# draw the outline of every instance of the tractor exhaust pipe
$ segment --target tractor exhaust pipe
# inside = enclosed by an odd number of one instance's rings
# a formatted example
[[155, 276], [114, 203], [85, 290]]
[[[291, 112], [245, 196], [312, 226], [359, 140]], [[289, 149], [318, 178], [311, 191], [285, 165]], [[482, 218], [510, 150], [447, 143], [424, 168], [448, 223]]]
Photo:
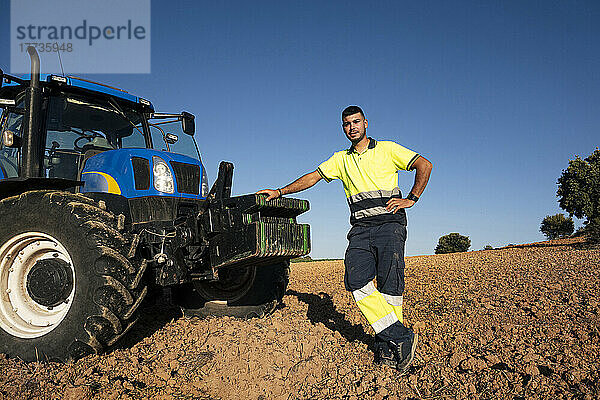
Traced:
[[40, 77], [40, 59], [34, 46], [28, 46], [27, 51], [31, 60], [31, 72], [30, 85], [27, 91], [26, 101], [27, 107], [23, 137], [23, 164], [22, 177], [29, 178], [41, 177], [41, 161], [43, 149], [40, 141], [42, 136], [40, 122], [42, 96], [41, 98]]
[[33, 46], [28, 46], [27, 51], [30, 57], [31, 63], [31, 80], [30, 87], [39, 89], [40, 85], [39, 86], [40, 72], [40, 61], [39, 56], [37, 52]]

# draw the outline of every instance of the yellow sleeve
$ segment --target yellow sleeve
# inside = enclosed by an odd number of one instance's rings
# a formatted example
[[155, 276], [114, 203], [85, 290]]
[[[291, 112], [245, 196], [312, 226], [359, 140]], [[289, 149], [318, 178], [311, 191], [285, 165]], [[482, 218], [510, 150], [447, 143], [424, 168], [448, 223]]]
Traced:
[[388, 151], [394, 164], [398, 170], [410, 170], [415, 161], [421, 156], [417, 153], [394, 142], [385, 142], [388, 148]]
[[339, 179], [340, 175], [339, 162], [339, 158], [338, 153], [334, 153], [330, 158], [319, 165], [317, 169], [318, 172], [324, 180], [325, 179], [327, 183], [335, 179]]

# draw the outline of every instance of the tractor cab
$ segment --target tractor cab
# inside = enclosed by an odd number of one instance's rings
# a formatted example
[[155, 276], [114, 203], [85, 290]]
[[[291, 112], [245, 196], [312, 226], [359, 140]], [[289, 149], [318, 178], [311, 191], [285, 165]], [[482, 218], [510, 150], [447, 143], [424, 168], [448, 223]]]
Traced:
[[[0, 150], [0, 180], [25, 177], [27, 171], [33, 172], [33, 177], [60, 179], [73, 182], [80, 182], [92, 177], [87, 170], [88, 160], [100, 154], [114, 150], [131, 149], [154, 149], [167, 153], [167, 158], [172, 158], [170, 153], [186, 156], [186, 160], [176, 159], [180, 163], [197, 165], [205, 177], [196, 142], [193, 137], [194, 131], [194, 116], [186, 112], [178, 114], [167, 114], [155, 113], [152, 104], [148, 101], [118, 89], [79, 78], [50, 75], [40, 75], [40, 88], [38, 96], [34, 96], [40, 110], [39, 117], [31, 125], [31, 134], [26, 133], [29, 104], [31, 100], [30, 79], [3, 75], [0, 91], [0, 108], [4, 108], [0, 122], [1, 135]], [[111, 167], [106, 163], [114, 163], [114, 157], [103, 157], [105, 168]], [[127, 170], [135, 156], [130, 152], [127, 165], [118, 166]], [[149, 167], [153, 156], [162, 157], [153, 153], [146, 153]], [[80, 191], [82, 186], [74, 184], [70, 191]], [[90, 182], [87, 189], [97, 190], [96, 185]], [[114, 171], [121, 176], [125, 171]], [[202, 182], [205, 188], [208, 183]]]

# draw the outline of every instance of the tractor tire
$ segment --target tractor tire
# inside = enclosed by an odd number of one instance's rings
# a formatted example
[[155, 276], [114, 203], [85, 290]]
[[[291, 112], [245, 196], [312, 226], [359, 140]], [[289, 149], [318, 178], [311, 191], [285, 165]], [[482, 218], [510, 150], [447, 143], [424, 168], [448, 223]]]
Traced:
[[147, 293], [142, 277], [146, 266], [145, 262], [132, 263], [126, 255], [132, 243], [118, 231], [118, 218], [112, 213], [103, 209], [93, 200], [82, 195], [58, 191], [31, 191], [0, 201], [0, 351], [11, 357], [18, 357], [26, 361], [61, 361], [74, 360], [89, 354], [97, 354], [113, 344], [129, 330], [136, 320], [138, 307]]
[[229, 316], [243, 319], [256, 318], [261, 318], [273, 312], [284, 296], [289, 282], [289, 261], [272, 265], [256, 267], [252, 266], [243, 269], [219, 270], [220, 281], [213, 282], [205, 281], [196, 281], [180, 286], [172, 288], [172, 298], [175, 303], [180, 306], [185, 317]]

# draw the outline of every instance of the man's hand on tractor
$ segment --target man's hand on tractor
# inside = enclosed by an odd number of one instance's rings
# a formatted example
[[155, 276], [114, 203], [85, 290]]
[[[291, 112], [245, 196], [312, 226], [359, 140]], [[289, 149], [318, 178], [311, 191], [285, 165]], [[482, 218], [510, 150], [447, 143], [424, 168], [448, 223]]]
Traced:
[[386, 204], [386, 209], [394, 214], [400, 210], [400, 209], [412, 207], [415, 203], [415, 201], [406, 199], [407, 198], [391, 198]]
[[294, 193], [304, 190], [311, 187], [317, 183], [322, 178], [318, 171], [313, 171], [302, 176], [290, 184], [279, 189], [271, 190], [273, 189], [266, 189], [256, 192], [256, 194], [267, 194], [268, 196], [266, 200], [269, 201], [276, 198], [281, 197], [284, 193], [288, 195]]
[[266, 199], [268, 201], [281, 197], [281, 190], [279, 189], [274, 190], [268, 189], [257, 191], [256, 194], [266, 194], [268, 195]]

